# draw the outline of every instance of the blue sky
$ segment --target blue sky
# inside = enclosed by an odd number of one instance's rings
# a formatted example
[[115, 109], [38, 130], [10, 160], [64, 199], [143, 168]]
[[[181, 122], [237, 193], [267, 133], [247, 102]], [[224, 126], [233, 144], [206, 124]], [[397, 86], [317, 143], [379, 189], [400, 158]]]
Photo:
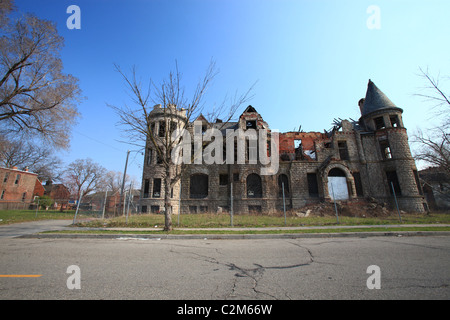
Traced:
[[[359, 118], [358, 100], [365, 95], [369, 78], [398, 106], [404, 109], [403, 120], [410, 133], [418, 128], [433, 124], [430, 114], [431, 104], [414, 95], [426, 84], [418, 75], [419, 67], [428, 68], [433, 75], [450, 76], [449, 12], [450, 0], [369, 0], [165, 0], [39, 0], [15, 0], [16, 5], [21, 12], [31, 12], [42, 18], [56, 22], [60, 34], [66, 39], [62, 55], [65, 72], [77, 77], [86, 100], [78, 106], [82, 117], [73, 131], [70, 151], [60, 153], [66, 164], [76, 159], [89, 157], [109, 170], [123, 171], [127, 150], [136, 148], [119, 142], [122, 138], [116, 115], [106, 104], [120, 105], [131, 102], [120, 76], [114, 69], [114, 62], [126, 71], [135, 65], [141, 78], [158, 82], [173, 68], [176, 60], [187, 84], [195, 84], [213, 58], [220, 71], [206, 97], [206, 107], [220, 103], [226, 94], [245, 91], [257, 80], [250, 102], [274, 130], [290, 131], [301, 126], [304, 131], [321, 131], [330, 128], [334, 118]], [[68, 30], [66, 22], [70, 15], [65, 11], [70, 4], [81, 8], [81, 29]], [[128, 171], [139, 183], [142, 173], [143, 156], [133, 152], [130, 156]], [[366, 10], [372, 5], [379, 7], [380, 29], [369, 29], [366, 22], [374, 13]]]

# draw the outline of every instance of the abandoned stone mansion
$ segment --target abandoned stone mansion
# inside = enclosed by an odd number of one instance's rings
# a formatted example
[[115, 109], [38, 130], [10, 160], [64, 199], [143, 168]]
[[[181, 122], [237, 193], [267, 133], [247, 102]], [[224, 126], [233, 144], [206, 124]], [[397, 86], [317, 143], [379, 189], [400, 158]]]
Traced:
[[[172, 213], [226, 212], [232, 209], [234, 214], [257, 212], [267, 214], [284, 209], [299, 209], [305, 206], [321, 202], [344, 201], [350, 203], [364, 203], [368, 198], [387, 203], [394, 209], [396, 200], [400, 209], [409, 212], [423, 212], [427, 210], [427, 204], [420, 187], [417, 169], [409, 147], [407, 131], [402, 120], [403, 110], [395, 105], [373, 82], [369, 80], [366, 95], [358, 102], [361, 113], [359, 120], [337, 120], [332, 130], [321, 132], [278, 132], [277, 154], [273, 149], [271, 142], [267, 143], [267, 153], [279, 157], [276, 171], [269, 174], [261, 175], [262, 164], [250, 161], [250, 154], [260, 151], [261, 143], [253, 151], [248, 139], [245, 149], [244, 161], [232, 163], [227, 162], [210, 164], [200, 163], [180, 164], [183, 168], [180, 178], [170, 191]], [[148, 139], [143, 171], [141, 207], [142, 212], [158, 212], [164, 208], [164, 171], [153, 144]], [[223, 123], [219, 120], [211, 124], [201, 115], [195, 120], [202, 123], [202, 131], [212, 128], [218, 128], [225, 138], [226, 130], [270, 130], [268, 124], [253, 106], [249, 106], [240, 116], [237, 122]], [[162, 137], [172, 124], [164, 115], [164, 108], [157, 104], [149, 115], [154, 136]], [[178, 119], [186, 119], [183, 110], [176, 110]], [[188, 130], [194, 131], [194, 122], [190, 122]], [[229, 151], [224, 145], [224, 159]], [[235, 159], [237, 154], [235, 145], [233, 155]]]

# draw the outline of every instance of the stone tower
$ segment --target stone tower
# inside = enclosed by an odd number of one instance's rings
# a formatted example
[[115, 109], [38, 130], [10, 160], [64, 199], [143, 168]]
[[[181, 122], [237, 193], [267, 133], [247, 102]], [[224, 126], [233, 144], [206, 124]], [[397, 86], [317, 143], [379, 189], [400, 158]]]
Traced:
[[[150, 130], [153, 133], [147, 137], [142, 184], [142, 198], [141, 202], [142, 212], [146, 212], [159, 213], [164, 207], [164, 199], [166, 190], [165, 185], [165, 169], [162, 164], [162, 160], [156, 149], [155, 144], [159, 146], [161, 152], [164, 152], [165, 140], [171, 137], [171, 133], [177, 128], [182, 129], [186, 121], [186, 111], [183, 109], [179, 110], [176, 106], [171, 105], [164, 107], [160, 105], [155, 105], [153, 109], [149, 114]], [[171, 204], [173, 212], [178, 212], [178, 202], [180, 190], [180, 183], [176, 183], [169, 191], [172, 199]]]
[[[427, 205], [422, 193], [418, 177], [416, 165], [411, 153], [408, 141], [407, 131], [403, 123], [402, 116], [403, 110], [395, 105], [370, 79], [365, 98], [360, 100], [359, 104], [361, 115], [359, 122], [365, 132], [361, 135], [366, 146], [365, 153], [369, 175], [381, 175], [381, 177], [373, 177], [372, 181], [380, 181], [384, 180], [383, 187], [376, 186], [372, 186], [372, 193], [381, 198], [386, 198], [389, 202], [393, 198], [394, 192], [400, 208], [407, 211], [422, 212], [427, 209]], [[368, 154], [367, 150], [372, 149], [373, 155]]]

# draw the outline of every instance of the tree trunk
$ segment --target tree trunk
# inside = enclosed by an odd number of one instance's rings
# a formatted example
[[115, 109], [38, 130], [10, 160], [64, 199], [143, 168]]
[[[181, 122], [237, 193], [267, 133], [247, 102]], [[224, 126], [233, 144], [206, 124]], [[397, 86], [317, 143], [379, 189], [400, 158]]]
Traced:
[[164, 203], [165, 211], [165, 222], [164, 231], [171, 231], [172, 229], [172, 210], [170, 198], [171, 192], [171, 184], [170, 169], [168, 168], [167, 167], [166, 171], [164, 187], [165, 189]]

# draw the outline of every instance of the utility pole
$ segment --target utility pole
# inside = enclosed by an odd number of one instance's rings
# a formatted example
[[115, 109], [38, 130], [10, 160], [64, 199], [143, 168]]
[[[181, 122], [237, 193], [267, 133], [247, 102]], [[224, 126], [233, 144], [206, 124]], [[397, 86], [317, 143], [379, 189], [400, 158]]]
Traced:
[[[124, 190], [126, 175], [128, 160], [130, 152], [130, 150], [128, 150], [127, 153], [126, 161], [124, 170], [123, 179], [121, 190], [120, 206], [122, 205], [122, 201], [124, 194]], [[124, 204], [123, 211], [123, 215], [125, 215], [125, 206]]]

